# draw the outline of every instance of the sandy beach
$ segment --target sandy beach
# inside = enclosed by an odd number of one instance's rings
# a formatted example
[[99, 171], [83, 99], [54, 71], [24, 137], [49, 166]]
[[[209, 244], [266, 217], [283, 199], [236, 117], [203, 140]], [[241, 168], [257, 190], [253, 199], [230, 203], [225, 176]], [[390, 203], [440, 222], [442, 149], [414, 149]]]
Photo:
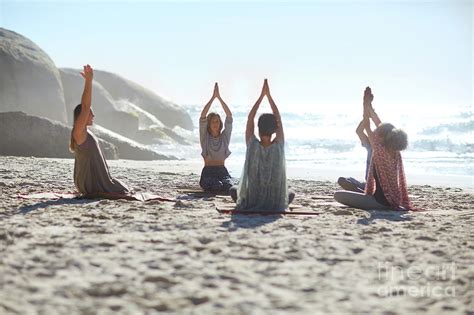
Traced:
[[177, 200], [172, 202], [152, 202], [66, 199], [51, 200], [21, 199], [17, 195], [44, 192], [70, 192], [74, 190], [72, 178], [73, 160], [12, 157], [0, 157], [0, 314], [104, 314], [113, 313], [134, 314], [147, 313], [250, 314], [474, 314], [474, 233], [473, 193], [460, 188], [413, 185], [408, 188], [414, 205], [427, 211], [405, 213], [385, 211], [366, 211], [343, 207], [330, 198], [337, 187], [335, 181], [321, 181], [290, 179], [289, 184], [297, 195], [294, 203], [302, 210], [320, 213], [314, 216], [259, 216], [218, 214], [216, 207], [231, 206], [230, 196], [198, 198], [179, 192], [198, 184], [200, 168], [183, 162], [138, 162], [122, 160], [108, 162], [113, 175], [138, 191], [148, 191]]

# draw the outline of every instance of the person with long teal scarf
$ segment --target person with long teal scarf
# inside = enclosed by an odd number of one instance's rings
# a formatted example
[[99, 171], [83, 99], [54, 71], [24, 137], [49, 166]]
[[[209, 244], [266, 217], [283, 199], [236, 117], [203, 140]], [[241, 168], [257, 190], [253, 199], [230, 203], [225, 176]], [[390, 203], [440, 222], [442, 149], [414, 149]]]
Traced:
[[[235, 209], [242, 210], [256, 210], [283, 211], [288, 208], [288, 205], [294, 197], [294, 193], [288, 194], [288, 190], [286, 174], [284, 131], [279, 111], [271, 95], [267, 79], [265, 79], [263, 87], [260, 96], [248, 115], [246, 130], [246, 141], [247, 147], [245, 163], [239, 187], [232, 187], [230, 191], [232, 197], [237, 204]], [[258, 125], [259, 140], [255, 135], [254, 119], [261, 103], [265, 95], [269, 101], [273, 114], [266, 113], [259, 116]], [[275, 133], [274, 140], [272, 138]]]

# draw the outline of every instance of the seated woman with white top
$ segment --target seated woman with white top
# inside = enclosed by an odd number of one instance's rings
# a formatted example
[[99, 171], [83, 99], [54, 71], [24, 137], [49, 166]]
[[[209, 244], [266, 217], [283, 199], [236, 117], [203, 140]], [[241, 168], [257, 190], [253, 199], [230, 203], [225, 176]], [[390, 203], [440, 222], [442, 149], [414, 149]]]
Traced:
[[[200, 181], [200, 186], [206, 191], [220, 191], [227, 192], [233, 183], [232, 179], [224, 163], [231, 153], [229, 149], [229, 145], [231, 137], [233, 120], [231, 111], [227, 105], [220, 96], [218, 84], [215, 83], [213, 95], [209, 101], [202, 110], [199, 122], [200, 142], [202, 150], [201, 154], [204, 160], [205, 165], [202, 171]], [[211, 113], [207, 114], [213, 102], [217, 98], [220, 102], [226, 114], [224, 125], [218, 113]]]

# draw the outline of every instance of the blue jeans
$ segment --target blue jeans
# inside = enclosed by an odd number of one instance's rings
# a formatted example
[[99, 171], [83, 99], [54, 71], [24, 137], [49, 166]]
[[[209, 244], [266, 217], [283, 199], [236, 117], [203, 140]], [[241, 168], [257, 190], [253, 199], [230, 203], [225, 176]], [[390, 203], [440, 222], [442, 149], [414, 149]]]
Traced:
[[202, 171], [200, 181], [200, 185], [203, 190], [208, 191], [221, 191], [228, 192], [230, 188], [233, 184], [233, 180], [225, 166], [205, 166]]

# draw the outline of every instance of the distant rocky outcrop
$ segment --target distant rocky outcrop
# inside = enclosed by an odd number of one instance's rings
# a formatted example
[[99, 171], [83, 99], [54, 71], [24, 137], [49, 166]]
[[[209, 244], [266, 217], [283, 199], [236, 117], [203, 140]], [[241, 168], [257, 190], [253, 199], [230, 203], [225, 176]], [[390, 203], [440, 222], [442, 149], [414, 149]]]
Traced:
[[[0, 155], [25, 156], [45, 157], [54, 158], [72, 158], [74, 154], [69, 151], [69, 146], [71, 131], [71, 127], [65, 125], [61, 123], [44, 118], [34, 116], [30, 116], [22, 112], [2, 112], [0, 116]], [[94, 133], [99, 139], [100, 145], [107, 159], [157, 160], [163, 160], [176, 159], [175, 157], [159, 154], [127, 138], [114, 133], [100, 126], [94, 126], [92, 129]]]
[[94, 73], [94, 79], [98, 81], [112, 96], [116, 100], [124, 99], [129, 101], [157, 117], [165, 126], [172, 128], [178, 126], [188, 130], [193, 130], [193, 124], [191, 119], [184, 109], [171, 102], [164, 99], [153, 92], [135, 83], [110, 72], [96, 70]]
[[151, 128], [138, 130], [133, 138], [136, 141], [143, 144], [164, 144], [168, 143], [173, 142], [184, 145], [189, 145], [191, 141], [177, 134], [169, 128], [164, 127], [164, 128], [153, 127]]
[[[84, 82], [79, 70], [67, 68], [58, 70], [49, 56], [29, 39], [12, 31], [0, 27], [0, 112], [5, 123], [0, 127], [8, 136], [2, 136], [0, 154], [53, 157], [72, 157], [63, 141], [69, 142], [70, 131], [73, 124], [73, 110], [81, 101]], [[188, 140], [171, 128], [177, 126], [190, 130], [194, 129], [192, 122], [185, 110], [137, 84], [109, 72], [94, 70], [92, 105], [95, 115], [94, 124], [103, 137], [110, 141], [106, 154], [107, 158], [119, 158], [145, 160], [174, 158], [160, 154], [148, 149], [140, 144], [159, 144], [166, 143], [191, 144]], [[35, 119], [32, 115], [46, 119]], [[60, 137], [55, 139], [52, 135]], [[27, 122], [32, 122], [30, 127]]]
[[[44, 118], [28, 115], [22, 112], [2, 112], [0, 115], [0, 155], [23, 156], [29, 156], [55, 158], [70, 158], [74, 156], [69, 150], [69, 145], [71, 132], [71, 128], [57, 122]], [[110, 142], [99, 139], [100, 145], [107, 159], [116, 159], [119, 157], [117, 147]]]
[[[93, 80], [93, 92], [92, 107], [95, 115], [94, 122], [118, 134], [143, 144], [155, 144], [175, 142], [186, 145], [190, 143], [187, 140], [177, 134], [158, 119], [152, 114], [129, 101], [123, 99], [115, 100], [105, 88], [96, 80]], [[66, 106], [72, 121], [73, 110], [80, 102], [82, 94], [84, 81], [78, 69], [60, 68], [60, 73], [63, 85]], [[94, 70], [94, 77], [98, 71]]]
[[126, 135], [136, 141], [143, 144], [158, 144], [174, 142], [184, 145], [188, 145], [192, 143], [187, 139], [181, 136], [171, 128], [166, 126], [157, 118], [152, 114], [148, 112], [127, 100], [121, 99], [115, 101], [116, 107], [128, 113], [130, 113], [138, 117], [139, 125], [139, 129], [135, 133]]
[[[115, 105], [115, 102], [107, 90], [103, 88], [101, 84], [94, 80], [93, 82], [92, 101], [92, 107], [95, 115], [94, 122], [108, 129], [127, 137], [134, 136], [139, 127], [139, 122], [137, 116], [127, 112], [119, 110]], [[73, 110], [80, 103], [84, 86], [84, 80], [80, 74], [80, 70], [63, 68], [59, 70], [62, 81], [66, 106], [71, 122], [73, 119]]]
[[31, 41], [23, 36], [12, 31], [0, 27], [0, 112], [17, 111], [22, 111], [28, 114], [38, 116], [49, 118], [66, 124], [67, 120], [62, 85], [59, 73], [54, 63], [51, 59], [44, 51]]
[[118, 150], [120, 159], [143, 160], [167, 160], [176, 159], [176, 157], [159, 154], [134, 141], [120, 135], [95, 124], [91, 129], [96, 136], [109, 142], [114, 144]]

